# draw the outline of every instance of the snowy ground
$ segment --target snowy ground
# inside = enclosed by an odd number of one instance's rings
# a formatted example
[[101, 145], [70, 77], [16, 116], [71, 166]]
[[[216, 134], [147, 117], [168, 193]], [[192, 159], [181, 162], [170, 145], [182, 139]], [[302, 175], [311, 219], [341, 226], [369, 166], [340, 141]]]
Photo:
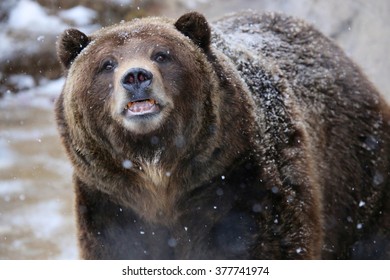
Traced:
[[[17, 94], [6, 91], [0, 101], [0, 259], [73, 259], [77, 258], [76, 236], [72, 209], [71, 168], [60, 145], [54, 121], [53, 102], [60, 92], [64, 81], [60, 79], [51, 81], [42, 78], [38, 81], [30, 75], [18, 74], [8, 78], [15, 86]], [[91, 29], [96, 27], [88, 25], [95, 12], [81, 6], [61, 12], [59, 16], [53, 16], [35, 2], [27, 0], [22, 0], [17, 3], [9, 14], [8, 20], [1, 23], [0, 44], [1, 61], [5, 58], [13, 59], [15, 55], [36, 52], [45, 42], [48, 35], [62, 31], [69, 26], [66, 22], [71, 22], [75, 25]], [[21, 34], [26, 32], [32, 35], [33, 41], [27, 37], [18, 40], [13, 36], [8, 36], [16, 33]]]
[[[42, 77], [17, 73], [8, 78], [15, 86], [15, 92], [7, 91], [0, 93], [0, 130], [0, 259], [77, 259], [76, 237], [73, 213], [73, 194], [71, 186], [71, 167], [61, 147], [54, 120], [53, 103], [60, 92], [64, 79], [48, 80]], [[164, 2], [165, 6], [162, 14], [176, 17], [187, 10], [196, 9], [204, 13], [210, 18], [215, 18], [225, 13], [247, 8], [262, 10], [276, 10], [305, 18], [315, 24], [324, 32], [339, 42], [342, 47], [362, 66], [364, 70], [390, 101], [390, 92], [388, 48], [390, 41], [389, 26], [390, 2], [386, 0], [361, 1], [349, 0], [342, 1], [336, 0], [298, 0], [290, 1], [276, 0], [272, 1], [226, 0], [213, 1], [209, 0], [173, 0]], [[13, 8], [7, 20], [0, 22], [0, 65], [22, 54], [33, 53], [43, 49], [52, 50], [55, 46], [49, 41], [70, 25], [76, 26], [87, 33], [99, 27], [92, 23], [96, 13], [82, 6], [62, 11], [55, 16], [31, 0], [4, 1], [0, 5], [8, 5]], [[115, 0], [122, 5], [130, 4], [131, 0]], [[10, 35], [27, 34], [28, 36], [14, 36]]]
[[72, 192], [70, 187], [71, 169], [60, 146], [54, 122], [54, 117], [52, 107], [54, 97], [59, 93], [64, 80], [52, 81], [43, 86], [30, 91], [22, 92], [16, 96], [5, 96], [0, 102], [0, 246], [0, 259], [73, 259], [77, 257], [74, 224], [72, 216]]

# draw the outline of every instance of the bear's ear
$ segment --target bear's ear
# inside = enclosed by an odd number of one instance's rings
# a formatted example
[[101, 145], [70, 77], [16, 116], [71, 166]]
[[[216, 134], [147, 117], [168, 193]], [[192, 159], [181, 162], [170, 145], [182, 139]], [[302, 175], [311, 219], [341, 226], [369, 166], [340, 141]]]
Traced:
[[66, 29], [60, 37], [57, 43], [57, 52], [58, 58], [61, 63], [65, 69], [69, 69], [70, 65], [80, 52], [88, 45], [90, 41], [87, 35], [76, 29]]
[[182, 33], [186, 36], [190, 38], [192, 41], [206, 52], [209, 50], [210, 43], [211, 39], [211, 35], [210, 28], [206, 19], [203, 15], [196, 12], [191, 12], [183, 15], [179, 18], [175, 24], [175, 27]]

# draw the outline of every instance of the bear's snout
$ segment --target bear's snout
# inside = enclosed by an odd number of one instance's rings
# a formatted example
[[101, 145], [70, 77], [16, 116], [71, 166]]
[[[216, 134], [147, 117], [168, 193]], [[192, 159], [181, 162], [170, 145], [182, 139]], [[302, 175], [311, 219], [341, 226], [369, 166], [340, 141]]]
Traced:
[[153, 78], [153, 74], [149, 71], [145, 69], [141, 68], [131, 68], [126, 72], [122, 78], [121, 83], [124, 88], [128, 91], [132, 92], [135, 90], [139, 89], [143, 89], [147, 87], [151, 84]]

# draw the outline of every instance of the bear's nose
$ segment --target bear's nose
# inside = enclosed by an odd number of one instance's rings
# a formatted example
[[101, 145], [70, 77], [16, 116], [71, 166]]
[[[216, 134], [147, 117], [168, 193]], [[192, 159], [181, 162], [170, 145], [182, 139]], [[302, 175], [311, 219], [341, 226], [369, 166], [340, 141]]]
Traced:
[[150, 85], [152, 81], [153, 75], [151, 72], [145, 69], [141, 68], [133, 68], [129, 70], [128, 70], [121, 80], [122, 86], [127, 90], [133, 90], [136, 88], [146, 87]]

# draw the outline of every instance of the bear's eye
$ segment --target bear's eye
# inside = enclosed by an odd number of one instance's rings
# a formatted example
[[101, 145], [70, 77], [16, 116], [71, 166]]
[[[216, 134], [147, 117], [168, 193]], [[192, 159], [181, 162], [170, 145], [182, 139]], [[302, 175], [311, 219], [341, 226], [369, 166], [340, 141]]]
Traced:
[[115, 61], [111, 59], [107, 60], [102, 63], [101, 71], [106, 72], [110, 72], [114, 70], [116, 66], [117, 65]]
[[170, 58], [169, 51], [165, 52], [159, 52], [155, 54], [153, 59], [155, 59], [153, 60], [159, 63], [162, 63], [168, 61]]

